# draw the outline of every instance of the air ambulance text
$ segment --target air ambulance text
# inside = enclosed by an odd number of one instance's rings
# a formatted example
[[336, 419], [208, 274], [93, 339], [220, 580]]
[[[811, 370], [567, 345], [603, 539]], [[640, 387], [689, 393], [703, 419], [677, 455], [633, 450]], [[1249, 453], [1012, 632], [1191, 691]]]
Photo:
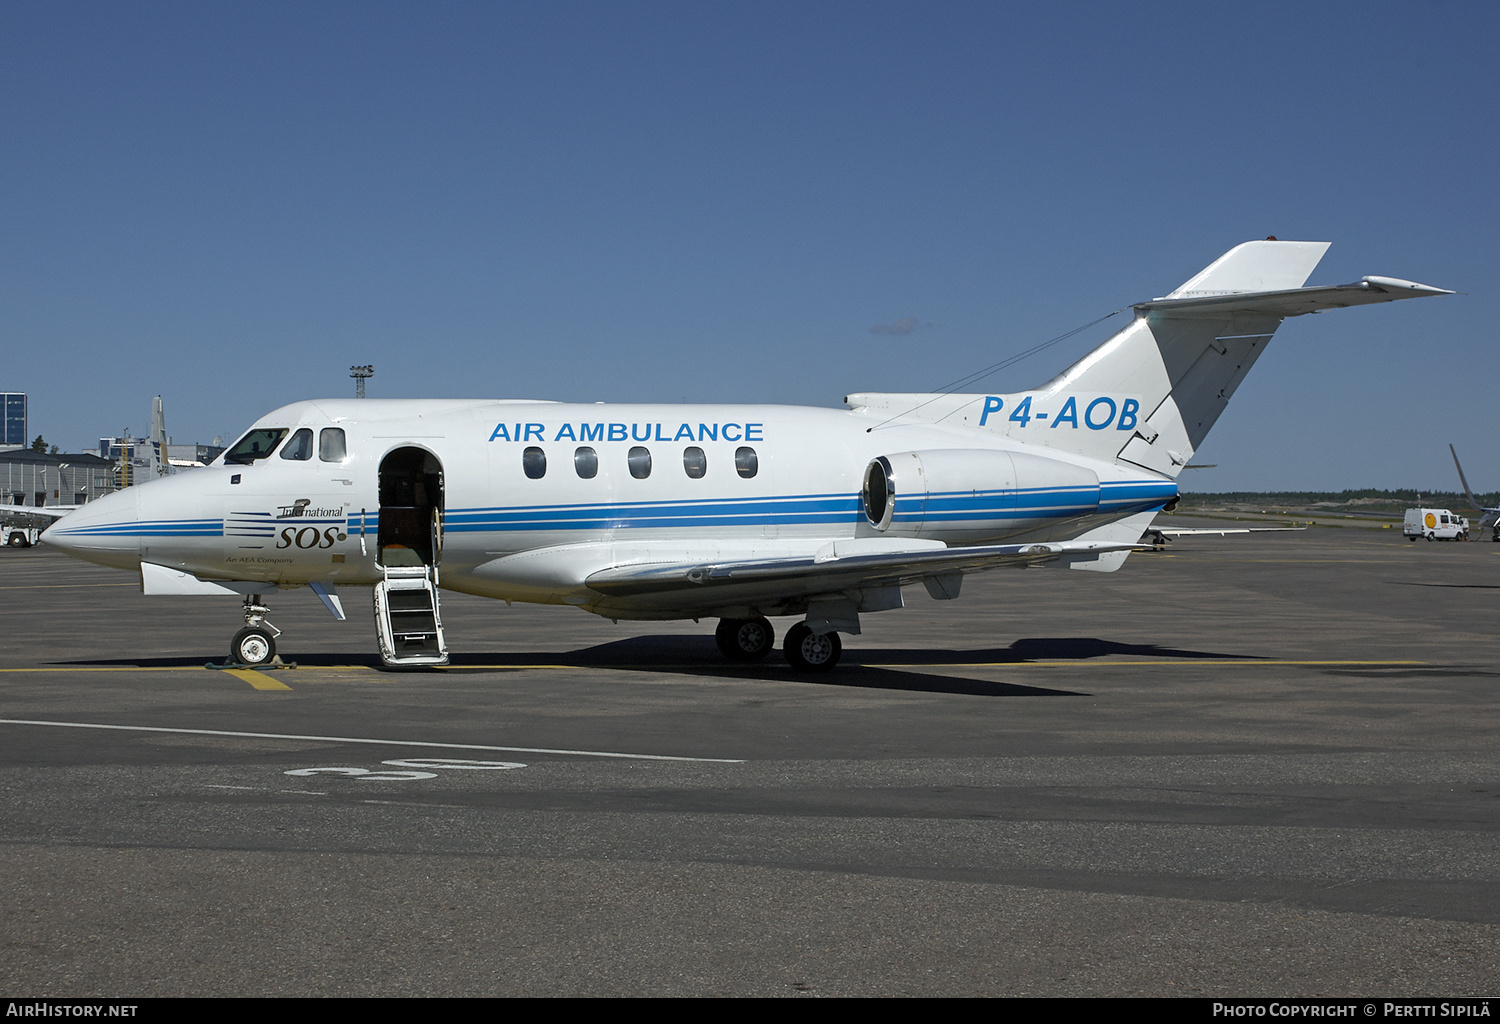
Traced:
[[611, 442], [633, 441], [638, 442], [719, 441], [764, 441], [762, 423], [681, 423], [675, 426], [661, 423], [598, 423], [565, 423], [555, 427], [542, 423], [498, 423], [488, 440], [528, 442], [534, 441]]

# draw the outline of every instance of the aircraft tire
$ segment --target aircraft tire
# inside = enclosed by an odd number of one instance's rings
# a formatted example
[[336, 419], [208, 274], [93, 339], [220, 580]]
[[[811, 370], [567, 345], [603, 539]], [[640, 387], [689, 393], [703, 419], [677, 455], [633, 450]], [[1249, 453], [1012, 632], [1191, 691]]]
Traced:
[[842, 648], [838, 633], [814, 634], [805, 623], [798, 622], [788, 630], [784, 639], [783, 650], [787, 660], [794, 671], [803, 672], [825, 672], [834, 668], [840, 659]]
[[762, 660], [774, 646], [775, 640], [774, 627], [765, 617], [752, 619], [722, 619], [716, 629], [715, 639], [720, 651], [728, 660], [736, 662], [750, 662]]
[[275, 639], [269, 631], [259, 627], [245, 627], [236, 633], [231, 643], [230, 660], [239, 664], [252, 666], [266, 664], [272, 661], [275, 656]]

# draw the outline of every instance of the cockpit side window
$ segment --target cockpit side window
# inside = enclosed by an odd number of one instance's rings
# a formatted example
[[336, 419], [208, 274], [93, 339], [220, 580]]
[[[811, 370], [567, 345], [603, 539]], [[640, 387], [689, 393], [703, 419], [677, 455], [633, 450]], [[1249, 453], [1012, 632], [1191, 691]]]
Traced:
[[249, 465], [261, 459], [268, 458], [289, 432], [286, 428], [263, 428], [250, 431], [239, 440], [223, 457], [224, 464]]
[[312, 456], [313, 442], [312, 431], [308, 428], [302, 428], [297, 430], [281, 449], [280, 454], [281, 459], [291, 461], [309, 461]]
[[320, 461], [337, 463], [345, 461], [347, 454], [345, 433], [343, 428], [323, 428], [320, 433], [319, 446], [319, 455]]

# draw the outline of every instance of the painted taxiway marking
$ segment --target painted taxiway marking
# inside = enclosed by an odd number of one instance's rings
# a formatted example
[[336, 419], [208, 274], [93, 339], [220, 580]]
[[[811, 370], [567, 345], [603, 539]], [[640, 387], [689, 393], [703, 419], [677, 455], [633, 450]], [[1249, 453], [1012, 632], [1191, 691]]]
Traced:
[[136, 582], [126, 582], [124, 583], [91, 583], [44, 585], [11, 585], [0, 587], [0, 590], [49, 589], [90, 588], [103, 587], [130, 587], [139, 588], [140, 584]]
[[[1114, 668], [1206, 665], [1252, 667], [1341, 666], [1420, 666], [1430, 664], [1422, 660], [1314, 659], [1190, 658], [1123, 660], [1062, 659], [964, 662], [865, 662], [857, 660], [857, 652], [852, 654], [847, 666], [867, 668], [1012, 668], [1109, 667]], [[439, 667], [444, 671], [563, 671], [649, 671], [680, 672], [694, 667], [686, 663], [598, 664], [586, 665], [558, 663], [501, 663], [446, 666]], [[76, 672], [81, 673], [135, 672], [205, 672], [199, 666], [92, 666], [66, 667], [46, 666], [29, 668], [0, 668], [0, 673]], [[217, 670], [241, 679], [259, 690], [291, 690], [289, 686], [264, 673], [249, 669]], [[299, 669], [299, 677], [314, 681], [320, 672], [362, 672], [380, 674], [370, 665], [304, 666]]]
[[[1248, 666], [1409, 666], [1428, 664], [1418, 660], [1306, 660], [1239, 658], [1193, 658], [1118, 660], [1053, 659], [1039, 660], [960, 662], [895, 662], [859, 661], [855, 651], [846, 665], [863, 668], [1048, 668], [1071, 667], [1152, 667], [1198, 665]], [[683, 663], [603, 664], [587, 665], [541, 664], [486, 664], [443, 666], [443, 670], [618, 670], [679, 671], [693, 666]]]
[[1024, 661], [1020, 662], [925, 663], [852, 662], [863, 667], [888, 668], [1009, 668], [1032, 667], [1036, 668], [1081, 667], [1150, 667], [1204, 665], [1232, 667], [1323, 666], [1420, 666], [1428, 663], [1415, 660], [1288, 660], [1256, 659], [1252, 657], [1227, 659], [1189, 658], [1158, 660], [1105, 660], [1101, 661], [1079, 660]]
[[487, 745], [372, 738], [363, 738], [195, 729], [52, 721], [0, 719], [0, 725], [36, 726], [171, 734], [358, 744], [390, 746], [560, 755], [617, 759], [729, 764], [744, 763], [743, 759], [708, 758], [687, 756]]
[[250, 684], [254, 689], [272, 691], [276, 690], [290, 691], [291, 687], [264, 673], [249, 669], [225, 669], [225, 674], [232, 676]]

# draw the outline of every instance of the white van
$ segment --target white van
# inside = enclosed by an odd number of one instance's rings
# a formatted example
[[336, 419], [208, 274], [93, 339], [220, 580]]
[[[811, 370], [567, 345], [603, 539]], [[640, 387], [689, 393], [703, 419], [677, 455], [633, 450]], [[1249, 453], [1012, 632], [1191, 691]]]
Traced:
[[1424, 536], [1429, 540], [1468, 540], [1469, 520], [1446, 509], [1424, 508], [1412, 508], [1405, 511], [1403, 534], [1412, 542]]

